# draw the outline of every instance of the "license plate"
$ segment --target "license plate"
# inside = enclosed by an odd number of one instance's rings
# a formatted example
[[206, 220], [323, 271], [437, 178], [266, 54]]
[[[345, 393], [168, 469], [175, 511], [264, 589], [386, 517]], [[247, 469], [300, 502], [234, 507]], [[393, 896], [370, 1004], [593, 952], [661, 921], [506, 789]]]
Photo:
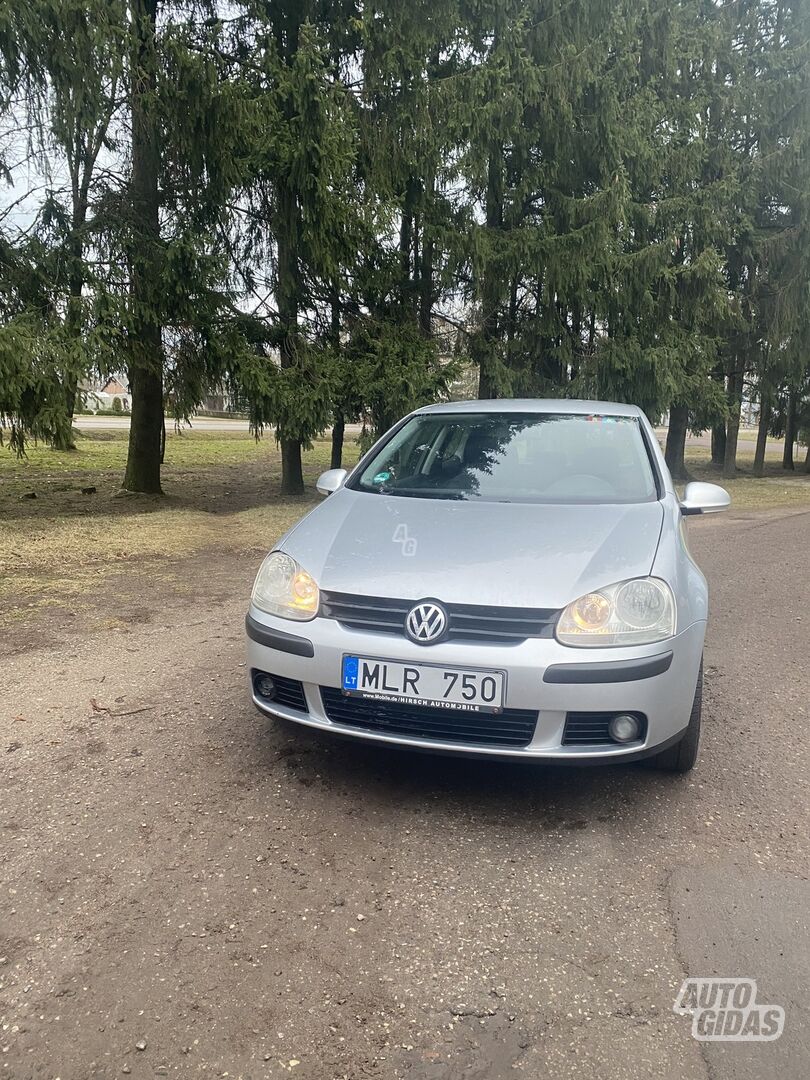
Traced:
[[445, 708], [452, 710], [496, 713], [502, 711], [506, 676], [502, 671], [479, 670], [420, 663], [407, 664], [396, 661], [347, 655], [343, 657], [342, 672], [342, 688], [345, 695]]

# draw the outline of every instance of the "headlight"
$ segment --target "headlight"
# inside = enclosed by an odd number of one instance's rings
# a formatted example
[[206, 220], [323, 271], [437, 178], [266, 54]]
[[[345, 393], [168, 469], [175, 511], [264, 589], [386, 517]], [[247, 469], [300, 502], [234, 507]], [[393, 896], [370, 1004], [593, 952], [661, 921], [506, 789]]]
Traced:
[[674, 597], [668, 584], [659, 578], [647, 577], [618, 583], [580, 597], [564, 610], [558, 622], [556, 636], [560, 643], [573, 646], [596, 647], [649, 644], [674, 635], [676, 622]]
[[289, 619], [304, 621], [314, 618], [318, 611], [319, 603], [319, 589], [313, 578], [293, 559], [285, 553], [276, 551], [269, 554], [264, 561], [257, 575], [252, 592], [252, 604], [263, 611]]

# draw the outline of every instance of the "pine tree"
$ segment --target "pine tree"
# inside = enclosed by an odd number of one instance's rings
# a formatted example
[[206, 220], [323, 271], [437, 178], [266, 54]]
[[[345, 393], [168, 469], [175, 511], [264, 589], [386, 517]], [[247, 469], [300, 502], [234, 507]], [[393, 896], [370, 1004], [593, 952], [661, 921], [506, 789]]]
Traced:
[[716, 325], [727, 316], [727, 298], [722, 270], [722, 250], [731, 228], [727, 207], [736, 183], [718, 136], [725, 106], [722, 53], [727, 41], [722, 12], [697, 0], [683, 0], [664, 9], [653, 3], [637, 9], [633, 33], [639, 48], [626, 104], [628, 145], [634, 151], [624, 158], [632, 200], [616, 257], [615, 274], [619, 284], [608, 307], [608, 333], [599, 357], [602, 396], [620, 396], [643, 406], [652, 418], [669, 411], [666, 459], [675, 479], [688, 479], [683, 452], [688, 428], [699, 428], [722, 407], [718, 384], [709, 377], [717, 361]]
[[322, 11], [319, 4], [284, 0], [280, 3], [246, 4], [246, 16], [240, 30], [239, 50], [244, 59], [241, 73], [267, 124], [255, 143], [243, 189], [242, 252], [254, 265], [269, 255], [272, 267], [269, 284], [275, 298], [275, 317], [238, 375], [249, 404], [252, 425], [257, 432], [273, 423], [282, 453], [282, 492], [299, 495], [303, 490], [301, 450], [329, 422], [330, 390], [323, 335], [305, 333], [301, 322], [308, 317], [322, 320], [339, 276], [347, 229], [353, 217], [349, 183], [356, 146], [356, 123], [337, 60], [353, 6], [330, 5]]
[[230, 203], [250, 174], [250, 159], [268, 118], [262, 116], [233, 49], [232, 35], [210, 4], [202, 4], [197, 18], [189, 18], [184, 6], [149, 0], [133, 0], [130, 24], [131, 197], [122, 208], [121, 227], [111, 231], [111, 246], [123, 255], [128, 269], [123, 307], [127, 330], [129, 378], [133, 394], [130, 444], [124, 487], [129, 491], [158, 493], [164, 445], [164, 407], [178, 419], [188, 419], [209, 392], [236, 378], [243, 358], [250, 357], [251, 321], [238, 307], [234, 274]]
[[376, 433], [400, 412], [446, 391], [450, 355], [469, 350], [484, 396], [556, 394], [632, 400], [655, 418], [670, 413], [667, 459], [674, 474], [683, 476], [686, 431], [713, 427], [713, 459], [734, 472], [741, 402], [754, 392], [761, 406], [756, 471], [762, 471], [767, 433], [786, 432], [785, 465], [792, 467], [795, 437], [807, 427], [809, 83], [810, 13], [798, 0], [745, 0], [732, 6], [701, 0], [416, 0], [412, 3], [305, 0], [246, 0], [223, 7], [214, 0], [33, 0], [0, 10], [0, 105], [8, 112], [23, 93], [42, 169], [64, 162], [71, 182], [49, 193], [26, 236], [0, 217], [0, 407], [19, 450], [27, 432], [66, 443], [76, 380], [91, 368], [129, 370], [134, 406], [126, 489], [159, 492], [165, 409], [188, 418], [208, 391], [227, 382], [246, 404], [256, 434], [271, 424], [282, 447], [284, 492], [302, 491], [301, 448], [334, 420], [332, 457], [341, 460], [344, 423], [361, 419]]
[[767, 430], [779, 430], [779, 400], [784, 400], [785, 464], [791, 468], [798, 385], [802, 384], [806, 316], [810, 267], [807, 252], [807, 221], [808, 15], [804, 5], [777, 0], [761, 0], [738, 5], [731, 27], [726, 67], [730, 106], [723, 140], [740, 180], [732, 203], [735, 217], [725, 253], [725, 271], [728, 290], [733, 299], [733, 318], [725, 323], [721, 353], [725, 359], [728, 415], [723, 466], [725, 476], [735, 475], [740, 409], [748, 378], [757, 381], [761, 417], [755, 471], [762, 473]]
[[[120, 0], [33, 0], [29, 3], [11, 6], [0, 44], [0, 52], [7, 87], [14, 98], [16, 110], [33, 132], [34, 162], [51, 187], [41, 210], [53, 257], [47, 261], [53, 300], [49, 319], [63, 322], [63, 352], [57, 366], [64, 394], [64, 410], [53, 412], [50, 440], [61, 450], [73, 449], [71, 426], [79, 380], [92, 364], [90, 312], [86, 290], [95, 277], [88, 255], [95, 227], [91, 206], [103, 155], [114, 146], [110, 131], [118, 106], [118, 89], [122, 73], [119, 32], [124, 9]], [[63, 167], [68, 177], [64, 187], [56, 181]]]
[[131, 0], [132, 31], [129, 85], [131, 120], [131, 216], [129, 224], [130, 307], [128, 373], [132, 397], [132, 412], [126, 469], [123, 484], [125, 490], [150, 494], [161, 493], [160, 473], [163, 418], [163, 362], [162, 327], [159, 319], [160, 301], [158, 290], [160, 279], [160, 205], [159, 182], [161, 151], [159, 140], [159, 119], [156, 108], [157, 70], [158, 61], [156, 43], [158, 0]]
[[63, 323], [54, 316], [56, 300], [52, 286], [53, 259], [50, 248], [36, 234], [25, 241], [12, 244], [0, 236], [0, 435], [3, 425], [9, 429], [9, 443], [13, 452], [23, 455], [28, 438], [53, 440], [64, 424], [65, 404], [61, 378], [64, 367]]

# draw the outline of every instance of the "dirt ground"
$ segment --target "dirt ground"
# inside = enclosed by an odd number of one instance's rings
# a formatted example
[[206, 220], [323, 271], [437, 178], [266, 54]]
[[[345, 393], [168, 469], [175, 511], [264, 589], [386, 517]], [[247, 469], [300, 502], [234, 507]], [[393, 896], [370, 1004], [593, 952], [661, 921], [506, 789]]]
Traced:
[[[6, 449], [0, 449], [0, 657], [41, 641], [67, 620], [100, 630], [117, 628], [141, 617], [144, 579], [172, 594], [194, 595], [198, 587], [193, 559], [203, 556], [249, 556], [256, 560], [319, 499], [314, 489], [315, 478], [329, 465], [329, 444], [321, 439], [303, 456], [307, 494], [299, 499], [279, 497], [280, 454], [272, 436], [257, 443], [248, 433], [168, 433], [163, 498], [127, 495], [120, 490], [127, 450], [126, 431], [80, 433], [77, 452], [60, 454], [45, 447], [31, 447], [27, 461], [17, 462]], [[347, 443], [344, 458], [349, 465], [358, 459], [357, 444]]]
[[[263, 549], [254, 531], [229, 548], [189, 545], [130, 557], [57, 605], [38, 604], [10, 623], [0, 644], [0, 1078], [62, 1080], [154, 1076], [247, 1078], [493, 1080], [508, 1076], [631, 1078], [805, 1077], [810, 1073], [807, 796], [810, 611], [810, 510], [796, 507], [704, 518], [689, 525], [693, 551], [710, 579], [713, 610], [706, 654], [706, 727], [701, 761], [690, 777], [674, 779], [640, 767], [556, 769], [435, 758], [335, 741], [263, 718], [248, 701], [242, 642], [246, 598]], [[762, 1045], [698, 1044], [671, 1005], [686, 974], [756, 977], [760, 999], [784, 1005], [787, 1017], [783, 1039]]]

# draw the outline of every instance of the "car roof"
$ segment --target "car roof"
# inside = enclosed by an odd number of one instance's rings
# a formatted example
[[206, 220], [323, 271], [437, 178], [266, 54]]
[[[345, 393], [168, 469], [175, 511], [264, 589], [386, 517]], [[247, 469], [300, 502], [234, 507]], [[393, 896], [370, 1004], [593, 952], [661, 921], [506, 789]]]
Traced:
[[448, 402], [426, 406], [416, 411], [417, 414], [444, 413], [547, 413], [573, 415], [604, 415], [638, 417], [644, 415], [638, 406], [622, 403], [569, 399], [492, 399], [490, 400], [472, 400]]

